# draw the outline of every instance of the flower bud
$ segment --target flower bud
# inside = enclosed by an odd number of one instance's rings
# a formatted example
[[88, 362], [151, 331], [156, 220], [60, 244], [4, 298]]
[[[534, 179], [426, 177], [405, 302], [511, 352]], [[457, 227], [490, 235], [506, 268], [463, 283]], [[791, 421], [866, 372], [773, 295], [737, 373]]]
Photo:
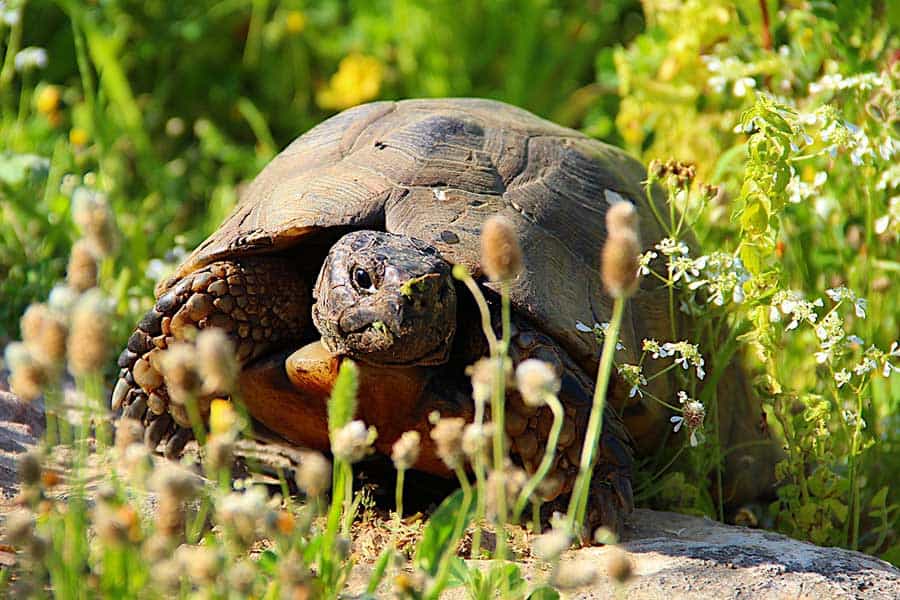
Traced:
[[483, 227], [481, 237], [481, 260], [483, 270], [492, 281], [506, 281], [515, 278], [522, 269], [523, 263], [522, 253], [514, 227], [510, 221], [504, 217], [496, 215], [487, 220]]
[[420, 449], [420, 434], [416, 431], [408, 431], [403, 433], [399, 439], [394, 444], [392, 448], [392, 459], [396, 469], [401, 470], [409, 469], [414, 465], [418, 458]]
[[332, 436], [331, 445], [332, 452], [336, 459], [343, 460], [352, 464], [361, 460], [370, 452], [373, 439], [371, 429], [366, 428], [365, 424], [359, 420], [354, 420], [334, 432]]
[[161, 365], [170, 396], [173, 402], [182, 405], [186, 404], [191, 398], [195, 398], [201, 388], [201, 378], [197, 365], [197, 356], [195, 348], [187, 343], [177, 342], [170, 345], [162, 354]]
[[619, 583], [623, 583], [632, 577], [633, 569], [631, 562], [624, 551], [617, 547], [613, 546], [607, 552], [606, 568], [608, 576]]
[[203, 381], [203, 387], [206, 392], [227, 395], [234, 391], [239, 367], [233, 342], [221, 328], [208, 328], [203, 330], [197, 335], [196, 344], [199, 371]]
[[601, 258], [601, 278], [608, 293], [614, 298], [626, 298], [634, 293], [638, 284], [639, 259], [641, 250], [637, 227], [637, 212], [630, 202], [618, 202], [609, 208], [606, 216], [607, 228], [607, 238], [603, 247]]

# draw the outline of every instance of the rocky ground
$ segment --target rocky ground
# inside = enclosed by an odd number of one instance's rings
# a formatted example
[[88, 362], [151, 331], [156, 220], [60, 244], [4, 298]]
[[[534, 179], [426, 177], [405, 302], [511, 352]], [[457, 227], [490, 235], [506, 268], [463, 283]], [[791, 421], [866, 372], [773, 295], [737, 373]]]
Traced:
[[[633, 566], [634, 578], [618, 589], [605, 579], [603, 566], [610, 547], [591, 547], [569, 552], [565, 558], [570, 561], [582, 561], [586, 569], [596, 569], [600, 574], [593, 584], [574, 591], [567, 597], [581, 598], [672, 599], [678, 598], [709, 599], [754, 598], [779, 600], [786, 599], [865, 598], [900, 599], [900, 570], [881, 560], [856, 552], [807, 544], [771, 532], [724, 525], [711, 520], [672, 513], [638, 509], [631, 517], [628, 530], [620, 546]], [[15, 490], [16, 456], [37, 443], [43, 429], [43, 417], [40, 404], [23, 404], [6, 391], [0, 390], [0, 510], [8, 509]], [[542, 582], [548, 575], [537, 563], [524, 563], [522, 567], [527, 579]], [[363, 565], [356, 570], [355, 578], [362, 582], [366, 576], [367, 567]], [[462, 589], [447, 593], [447, 598], [466, 598]], [[14, 558], [6, 555], [0, 565]]]

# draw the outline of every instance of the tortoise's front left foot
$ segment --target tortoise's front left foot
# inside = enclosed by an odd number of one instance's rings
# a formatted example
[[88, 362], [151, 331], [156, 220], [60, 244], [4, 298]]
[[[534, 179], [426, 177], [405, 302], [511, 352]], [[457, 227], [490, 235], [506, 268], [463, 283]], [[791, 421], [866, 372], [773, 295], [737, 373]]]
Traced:
[[[275, 347], [299, 339], [309, 322], [310, 292], [295, 266], [284, 258], [261, 256], [239, 260], [215, 262], [189, 274], [159, 297], [155, 305], [141, 320], [118, 359], [120, 375], [112, 394], [111, 407], [114, 412], [122, 409], [123, 416], [143, 421], [145, 427], [145, 442], [154, 449], [164, 440], [166, 457], [178, 456], [192, 436], [191, 423], [185, 406], [172, 401], [166, 389], [161, 364], [162, 353], [175, 341], [189, 339], [196, 330], [211, 327], [222, 328], [233, 340], [241, 365]], [[200, 398], [201, 410], [209, 398]]]

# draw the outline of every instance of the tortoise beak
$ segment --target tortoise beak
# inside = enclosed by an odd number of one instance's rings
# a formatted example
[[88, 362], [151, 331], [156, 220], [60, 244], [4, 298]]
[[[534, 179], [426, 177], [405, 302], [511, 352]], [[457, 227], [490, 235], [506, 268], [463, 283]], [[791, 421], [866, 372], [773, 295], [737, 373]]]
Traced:
[[404, 318], [404, 308], [402, 303], [391, 297], [384, 298], [379, 295], [373, 295], [370, 300], [345, 309], [338, 320], [340, 334], [345, 335], [361, 332], [369, 328], [383, 334], [389, 332], [395, 337], [400, 336]]

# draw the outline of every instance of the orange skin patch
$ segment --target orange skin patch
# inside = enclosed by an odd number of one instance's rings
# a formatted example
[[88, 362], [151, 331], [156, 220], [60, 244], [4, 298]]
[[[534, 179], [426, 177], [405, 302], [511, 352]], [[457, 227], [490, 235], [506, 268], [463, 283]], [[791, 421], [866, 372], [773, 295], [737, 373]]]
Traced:
[[[270, 429], [297, 445], [322, 451], [329, 450], [326, 404], [342, 359], [329, 354], [319, 341], [301, 348], [285, 358], [283, 354], [264, 359], [244, 369], [240, 377], [240, 396], [252, 415]], [[421, 438], [421, 453], [414, 468], [441, 476], [448, 476], [452, 474], [438, 457], [429, 434], [431, 429], [424, 407], [430, 406], [428, 386], [431, 370], [426, 367], [377, 366], [357, 363], [359, 370], [358, 406], [355, 418], [375, 427], [379, 433], [374, 446], [379, 453], [390, 455], [392, 445], [404, 431], [417, 430]]]

